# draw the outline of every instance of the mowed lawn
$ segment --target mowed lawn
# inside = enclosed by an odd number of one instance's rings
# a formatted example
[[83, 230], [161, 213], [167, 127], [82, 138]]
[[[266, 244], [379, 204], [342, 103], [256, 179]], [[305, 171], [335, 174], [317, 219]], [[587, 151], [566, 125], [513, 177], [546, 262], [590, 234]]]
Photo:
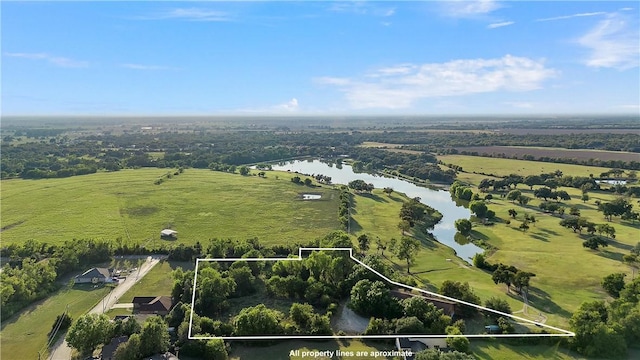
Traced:
[[[379, 342], [356, 340], [339, 340], [313, 341], [292, 340], [281, 342], [277, 344], [269, 346], [248, 346], [237, 343], [232, 343], [232, 349], [229, 355], [229, 360], [242, 360], [246, 359], [257, 360], [279, 360], [283, 359], [292, 360], [312, 359], [317, 360], [344, 359], [357, 359], [361, 360], [375, 358], [372, 356], [357, 356], [358, 351], [370, 354], [375, 352], [390, 351], [396, 350], [395, 344], [384, 344]], [[333, 351], [335, 356], [333, 358], [325, 357], [302, 356], [304, 351]], [[336, 350], [347, 352], [353, 352], [353, 356], [345, 356], [339, 357], [335, 355]], [[374, 357], [377, 359], [391, 359], [392, 357], [381, 357]], [[297, 356], [290, 351], [300, 350]]]
[[[190, 244], [214, 238], [230, 238], [241, 239], [257, 237], [265, 244], [284, 244], [300, 241], [305, 242], [339, 228], [337, 216], [338, 200], [337, 191], [329, 187], [309, 187], [293, 184], [288, 173], [268, 172], [266, 178], [194, 169], [190, 169], [158, 185], [153, 185], [156, 179], [166, 173], [169, 169], [139, 169], [95, 174], [59, 179], [27, 180], [2, 180], [1, 209], [2, 240], [5, 245], [32, 239], [52, 243], [60, 243], [66, 240], [85, 238], [103, 239], [113, 241], [121, 237], [124, 243], [152, 246], [160, 244], [159, 231], [167, 227], [178, 231], [178, 243]], [[302, 200], [302, 193], [322, 194], [321, 200]]]
[[511, 174], [516, 174], [524, 176], [529, 175], [538, 175], [542, 173], [549, 173], [558, 170], [562, 171], [564, 175], [580, 176], [587, 177], [591, 174], [598, 176], [602, 173], [611, 170], [610, 168], [545, 162], [522, 160], [495, 158], [460, 155], [446, 155], [444, 156], [438, 156], [438, 159], [447, 164], [454, 164], [462, 167], [465, 172], [474, 172], [488, 174], [493, 174], [497, 176], [505, 176]]
[[47, 335], [51, 329], [57, 316], [63, 313], [68, 306], [70, 315], [74, 320], [97, 304], [111, 289], [103, 287], [95, 288], [89, 284], [64, 288], [52, 296], [43, 301], [31, 306], [24, 311], [7, 319], [3, 319], [0, 335], [1, 346], [0, 359], [37, 359], [39, 351], [46, 351]]
[[[187, 262], [178, 262], [162, 260], [151, 269], [142, 279], [128, 290], [117, 302], [120, 303], [131, 303], [134, 297], [139, 296], [163, 296], [161, 295], [171, 296], [174, 281], [171, 275], [171, 272], [179, 267], [186, 271], [191, 270], [195, 268], [195, 263]], [[130, 276], [135, 276], [135, 272], [129, 275]]]

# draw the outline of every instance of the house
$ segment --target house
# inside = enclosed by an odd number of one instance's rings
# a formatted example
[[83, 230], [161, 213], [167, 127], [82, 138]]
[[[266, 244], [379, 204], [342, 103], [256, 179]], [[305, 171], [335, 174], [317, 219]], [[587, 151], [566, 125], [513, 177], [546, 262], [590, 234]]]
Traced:
[[101, 359], [104, 360], [110, 360], [114, 359], [115, 352], [119, 345], [128, 341], [128, 336], [119, 336], [121, 337], [112, 338], [109, 344], [103, 346], [101, 353]]
[[134, 297], [133, 302], [133, 312], [141, 314], [148, 314], [167, 315], [170, 311], [172, 307], [172, 302], [171, 297], [167, 296], [158, 296], [154, 297]]
[[169, 229], [165, 229], [160, 232], [160, 235], [162, 239], [166, 238], [173, 239], [177, 238], [177, 231]]
[[111, 280], [110, 272], [111, 273], [110, 269], [104, 268], [92, 268], [79, 275], [74, 278], [74, 283], [90, 283], [95, 284], [108, 282], [112, 281]]
[[396, 348], [400, 351], [406, 352], [402, 356], [403, 360], [413, 360], [416, 353], [428, 349], [434, 349], [447, 351], [448, 348], [446, 342], [446, 338], [419, 338], [401, 337], [397, 337], [396, 340]]

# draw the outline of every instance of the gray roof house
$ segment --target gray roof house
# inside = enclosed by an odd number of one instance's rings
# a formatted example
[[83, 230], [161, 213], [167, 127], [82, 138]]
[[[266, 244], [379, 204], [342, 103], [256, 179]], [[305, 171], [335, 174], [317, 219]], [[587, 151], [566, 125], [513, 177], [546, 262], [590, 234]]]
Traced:
[[111, 276], [110, 278], [111, 271], [106, 268], [92, 268], [79, 275], [77, 275], [74, 280], [74, 283], [91, 283], [95, 284], [100, 283], [110, 282]]

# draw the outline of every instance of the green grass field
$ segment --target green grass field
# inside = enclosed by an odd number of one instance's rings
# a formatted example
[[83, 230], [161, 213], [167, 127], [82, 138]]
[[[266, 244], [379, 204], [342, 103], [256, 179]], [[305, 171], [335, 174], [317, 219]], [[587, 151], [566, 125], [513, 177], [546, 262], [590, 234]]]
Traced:
[[473, 172], [489, 174], [494, 174], [498, 176], [505, 176], [511, 174], [518, 174], [523, 176], [530, 175], [538, 175], [541, 173], [548, 173], [557, 170], [561, 170], [565, 175], [580, 176], [588, 177], [591, 173], [596, 176], [611, 169], [609, 168], [544, 162], [534, 161], [494, 158], [460, 155], [447, 155], [443, 156], [438, 156], [438, 159], [447, 164], [454, 164], [462, 167], [465, 172]]
[[[344, 352], [354, 352], [353, 356], [335, 357], [331, 359], [358, 360], [370, 359], [373, 357], [367, 356], [357, 356], [357, 351], [371, 353], [377, 351], [388, 351], [395, 350], [395, 345], [376, 342], [353, 340], [301, 341], [303, 340], [289, 340], [268, 347], [260, 346], [233, 345], [230, 354], [230, 360], [250, 359], [255, 360], [278, 360], [282, 359], [299, 360], [303, 360], [302, 351], [324, 351], [328, 350], [333, 351], [340, 350]], [[306, 357], [303, 359], [328, 360], [331, 358], [325, 357]], [[300, 352], [298, 356], [292, 354], [291, 350], [299, 350]], [[384, 357], [376, 357], [379, 359], [384, 359]]]
[[[31, 239], [52, 243], [60, 243], [66, 240], [85, 238], [104, 239], [114, 241], [120, 237], [126, 242], [152, 246], [166, 241], [159, 238], [160, 230], [169, 227], [179, 232], [177, 243], [189, 244], [214, 238], [231, 238], [240, 239], [257, 237], [266, 244], [306, 241], [325, 234], [339, 227], [337, 216], [337, 192], [329, 187], [307, 187], [290, 183], [291, 174], [268, 172], [266, 178], [192, 169], [154, 186], [154, 180], [166, 173], [168, 169], [139, 169], [72, 177], [63, 179], [29, 180], [3, 180], [1, 194], [2, 207], [1, 214], [2, 238], [4, 245]], [[301, 200], [302, 193], [317, 193], [323, 195], [321, 200]]]
[[[148, 272], [144, 278], [134, 285], [123, 295], [118, 299], [118, 303], [131, 303], [135, 296], [163, 296], [161, 295], [171, 296], [171, 292], [174, 280], [171, 276], [171, 272], [180, 266], [184, 270], [190, 270], [195, 268], [195, 264], [190, 262], [179, 262], [162, 260]], [[135, 277], [135, 273], [130, 275]]]
[[103, 287], [95, 288], [91, 285], [76, 285], [71, 288], [67, 286], [45, 300], [29, 307], [20, 313], [8, 319], [3, 319], [0, 335], [1, 349], [0, 358], [9, 360], [14, 359], [33, 359], [38, 358], [38, 351], [46, 350], [47, 339], [56, 317], [64, 312], [68, 305], [70, 314], [74, 320], [89, 310], [99, 302], [111, 289]]
[[[160, 243], [158, 231], [169, 224], [180, 233], [176, 243], [190, 243], [215, 237], [246, 238], [256, 236], [265, 244], [282, 244], [313, 239], [337, 228], [337, 191], [327, 187], [309, 188], [293, 184], [289, 180], [294, 174], [267, 171], [267, 178], [190, 169], [160, 185], [152, 185], [155, 179], [165, 173], [167, 169], [141, 169], [68, 178], [32, 181], [16, 180], [2, 181], [2, 240], [7, 244], [29, 238], [50, 242], [87, 237], [110, 239], [121, 238], [140, 243]], [[539, 213], [539, 200], [532, 200], [526, 208], [498, 198], [488, 205], [502, 219], [508, 219], [508, 209], [515, 208], [520, 215], [508, 226], [500, 221], [492, 226], [475, 225], [473, 235], [498, 248], [488, 259], [492, 262], [503, 262], [537, 274], [531, 283], [529, 315], [516, 314], [534, 319], [541, 313], [546, 316], [548, 324], [567, 328], [570, 314], [584, 301], [607, 298], [600, 284], [601, 277], [614, 272], [632, 272], [619, 261], [640, 238], [640, 226], [616, 219], [611, 223], [616, 229], [616, 241], [602, 251], [585, 250], [578, 235], [559, 225], [560, 217]], [[420, 238], [424, 246], [417, 255], [411, 274], [423, 288], [434, 291], [446, 280], [468, 282], [483, 301], [493, 296], [506, 299], [514, 312], [523, 309], [520, 297], [507, 295], [504, 286], [494, 284], [489, 273], [470, 266], [455, 256], [453, 250], [436, 242]], [[405, 197], [394, 192], [390, 197], [377, 188], [371, 195], [355, 195], [351, 232], [354, 237], [366, 232], [372, 237], [369, 253], [377, 253], [375, 240], [378, 236], [385, 244], [392, 238], [400, 239], [398, 215]], [[608, 169], [583, 166], [485, 158], [466, 156], [448, 156], [442, 161], [458, 164], [470, 172], [535, 174], [560, 170], [567, 175], [587, 176], [591, 173], [598, 174]], [[565, 349], [546, 346], [514, 346], [488, 341], [472, 343], [474, 352], [482, 359], [577, 359]], [[234, 346], [231, 359], [288, 359], [290, 349], [346, 349], [346, 343], [293, 341], [267, 347]], [[134, 295], [169, 294], [173, 283], [169, 273], [177, 264], [165, 262], [158, 265], [139, 283], [121, 298], [120, 302], [129, 302]], [[592, 192], [586, 204], [579, 200], [580, 190], [565, 188], [574, 199], [566, 203], [580, 207], [583, 216], [596, 223], [605, 223], [602, 215], [596, 211], [594, 200], [611, 201], [615, 196], [602, 192]], [[3, 324], [2, 349], [17, 349], [17, 336], [35, 325], [29, 325], [29, 313], [24, 313], [18, 322]], [[38, 344], [27, 343], [29, 350], [43, 347], [51, 322], [61, 310], [51, 309], [50, 320], [44, 314], [37, 318], [46, 325]], [[525, 212], [535, 215], [537, 222], [525, 233], [517, 229]], [[406, 265], [387, 250], [384, 254], [400, 272], [406, 273]], [[322, 193], [324, 201], [301, 201], [300, 193]], [[371, 344], [352, 340], [347, 346], [369, 348]], [[486, 176], [463, 172], [476, 184]], [[529, 187], [520, 184], [519, 190], [532, 198]], [[454, 159], [463, 159], [466, 163], [457, 163]]]

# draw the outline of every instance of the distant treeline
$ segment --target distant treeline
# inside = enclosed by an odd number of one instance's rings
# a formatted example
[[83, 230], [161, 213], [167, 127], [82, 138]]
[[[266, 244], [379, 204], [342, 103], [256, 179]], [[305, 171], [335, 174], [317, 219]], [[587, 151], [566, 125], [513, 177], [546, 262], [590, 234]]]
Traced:
[[[114, 135], [108, 132], [71, 139], [54, 131], [50, 139], [37, 142], [15, 143], [5, 137], [1, 143], [2, 162], [1, 179], [17, 177], [31, 179], [64, 177], [94, 173], [98, 171], [115, 171], [126, 168], [152, 167], [165, 168], [207, 168], [226, 171], [234, 166], [268, 162], [307, 156], [338, 160], [343, 154], [354, 159], [354, 169], [361, 171], [394, 171], [410, 177], [439, 182], [450, 183], [455, 179], [455, 171], [442, 171], [437, 165], [433, 154], [452, 153], [456, 147], [503, 145], [561, 147], [572, 149], [595, 149], [640, 152], [640, 135], [602, 133], [550, 135], [533, 134], [517, 135], [492, 133], [400, 131], [384, 131], [366, 132], [362, 131], [326, 132], [285, 132], [266, 129], [262, 131], [238, 131], [208, 132], [204, 130], [150, 134], [137, 132]], [[425, 154], [410, 154], [386, 151], [381, 149], [359, 147], [365, 141], [412, 145], [411, 149], [422, 150]], [[607, 162], [594, 160], [593, 165], [633, 169], [640, 168], [639, 162]], [[543, 159], [543, 161], [560, 161], [556, 159]]]

